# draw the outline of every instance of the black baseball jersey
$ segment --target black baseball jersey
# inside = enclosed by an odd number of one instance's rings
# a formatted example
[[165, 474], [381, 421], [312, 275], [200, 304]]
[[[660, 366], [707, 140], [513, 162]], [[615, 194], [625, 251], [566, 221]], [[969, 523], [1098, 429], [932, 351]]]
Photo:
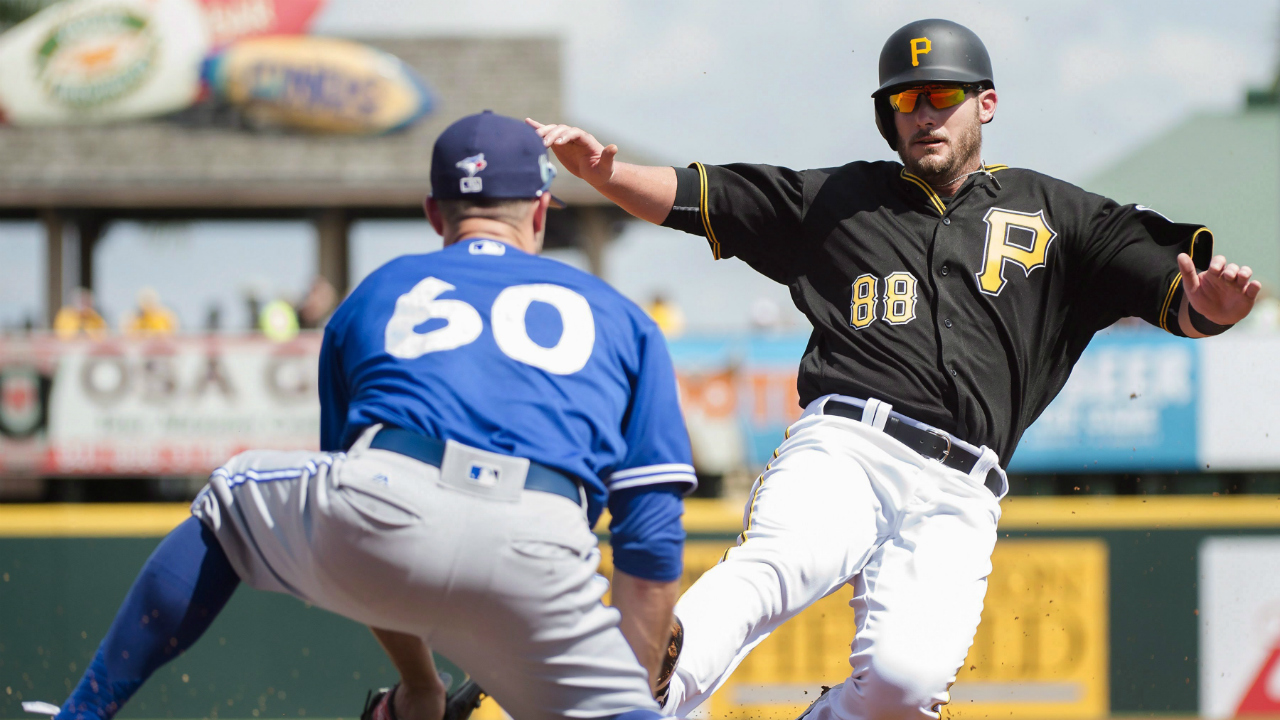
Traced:
[[802, 406], [828, 393], [883, 399], [901, 413], [945, 430], [973, 444], [990, 446], [1006, 464], [1022, 434], [1064, 385], [1072, 367], [1095, 332], [1132, 315], [1176, 334], [1181, 291], [1175, 255], [1187, 251], [1202, 269], [1212, 255], [1212, 236], [1203, 226], [1174, 223], [1142, 205], [1123, 205], [1030, 170], [990, 166], [970, 176], [952, 198], [943, 198], [896, 162], [854, 162], [842, 167], [799, 171], [774, 166], [742, 164], [678, 168], [677, 200], [664, 225], [706, 237], [716, 258], [738, 257], [763, 274], [789, 287], [796, 306], [808, 317], [814, 329], [799, 368], [798, 389]]

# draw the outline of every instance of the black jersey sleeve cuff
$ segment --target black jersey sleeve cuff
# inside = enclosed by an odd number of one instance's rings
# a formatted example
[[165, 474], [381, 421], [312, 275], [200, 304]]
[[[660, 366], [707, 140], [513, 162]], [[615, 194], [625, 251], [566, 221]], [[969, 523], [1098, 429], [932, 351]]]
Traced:
[[684, 168], [674, 168], [677, 180], [676, 198], [672, 208], [662, 225], [670, 228], [705, 237], [706, 233], [702, 217], [702, 182], [700, 173], [693, 166]]
[[[1203, 271], [1207, 269], [1213, 255], [1214, 236], [1207, 227], [1191, 225], [1174, 225], [1180, 232], [1191, 234], [1189, 239], [1179, 238], [1175, 246], [1190, 256], [1197, 271]], [[1158, 314], [1158, 326], [1168, 332], [1177, 336], [1186, 337], [1180, 326], [1179, 319], [1183, 289], [1181, 285], [1182, 277], [1180, 271], [1174, 270]]]

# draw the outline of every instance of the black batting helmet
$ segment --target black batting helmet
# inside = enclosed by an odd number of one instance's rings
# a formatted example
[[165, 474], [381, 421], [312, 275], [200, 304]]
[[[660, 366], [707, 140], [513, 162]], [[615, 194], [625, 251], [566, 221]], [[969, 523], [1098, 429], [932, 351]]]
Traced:
[[972, 31], [958, 23], [941, 19], [925, 19], [905, 25], [890, 36], [883, 47], [879, 60], [879, 87], [873, 94], [878, 129], [890, 145], [897, 151], [897, 131], [888, 97], [896, 91], [910, 86], [931, 83], [965, 83], [994, 88], [990, 57], [980, 38]]

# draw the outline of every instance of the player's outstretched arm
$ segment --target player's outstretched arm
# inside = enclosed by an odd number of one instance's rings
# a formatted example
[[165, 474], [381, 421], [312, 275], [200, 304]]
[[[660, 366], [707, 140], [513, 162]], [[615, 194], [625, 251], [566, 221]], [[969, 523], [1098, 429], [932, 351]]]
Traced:
[[1251, 268], [1230, 263], [1221, 255], [1213, 257], [1207, 269], [1198, 273], [1189, 255], [1182, 253], [1177, 259], [1182, 278], [1183, 299], [1179, 314], [1179, 326], [1188, 337], [1198, 338], [1217, 334], [1246, 317], [1251, 310], [1261, 287], [1260, 283], [1252, 278]]
[[444, 715], [447, 690], [440, 679], [429, 646], [418, 636], [371, 627], [373, 633], [395, 666], [400, 675], [400, 683], [392, 700], [398, 720], [440, 720]]
[[674, 204], [676, 193], [676, 175], [673, 168], [636, 165], [614, 160], [619, 148], [615, 145], [604, 146], [593, 136], [579, 128], [558, 124], [545, 125], [526, 117], [526, 122], [536, 130], [546, 146], [552, 149], [561, 165], [572, 174], [584, 180], [602, 194], [636, 217], [660, 225], [666, 218]]
[[633, 576], [615, 568], [612, 586], [612, 605], [622, 613], [620, 628], [638, 659], [649, 673], [651, 688], [656, 681], [670, 639], [674, 607], [679, 594], [679, 581], [663, 582], [647, 580]]

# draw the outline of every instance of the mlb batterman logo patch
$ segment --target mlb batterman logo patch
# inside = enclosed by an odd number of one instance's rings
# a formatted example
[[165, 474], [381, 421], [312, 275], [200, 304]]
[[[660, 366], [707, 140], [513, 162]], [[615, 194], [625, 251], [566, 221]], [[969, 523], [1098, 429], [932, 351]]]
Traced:
[[479, 464], [472, 464], [468, 471], [468, 479], [472, 482], [483, 487], [493, 487], [498, 484], [500, 477], [500, 469], [494, 466]]
[[456, 163], [456, 167], [466, 172], [468, 177], [460, 178], [460, 190], [464, 193], [474, 193], [481, 192], [483, 188], [482, 178], [476, 177], [477, 173], [485, 169], [488, 165], [482, 153], [464, 159]]

